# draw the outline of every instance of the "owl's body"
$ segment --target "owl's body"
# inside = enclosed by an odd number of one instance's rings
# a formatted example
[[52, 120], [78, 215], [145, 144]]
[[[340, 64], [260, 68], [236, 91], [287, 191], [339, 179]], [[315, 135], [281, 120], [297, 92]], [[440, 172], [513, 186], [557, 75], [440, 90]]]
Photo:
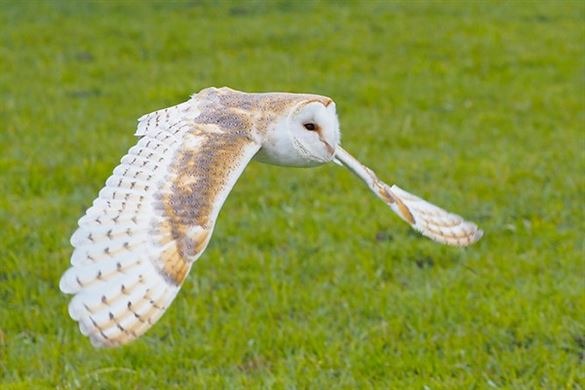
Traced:
[[479, 239], [481, 232], [473, 225], [396, 187], [389, 187], [377, 179], [373, 172], [355, 160], [339, 146], [339, 126], [333, 101], [329, 98], [317, 95], [280, 93], [250, 94], [226, 88], [208, 88], [195, 95], [187, 102], [140, 117], [136, 135], [141, 137], [122, 159], [89, 209], [79, 222], [79, 227], [70, 240], [75, 249], [71, 258], [72, 267], [62, 276], [60, 290], [74, 295], [69, 307], [70, 316], [79, 322], [80, 329], [97, 346], [117, 346], [137, 338], [157, 321], [177, 294], [193, 263], [203, 252], [210, 240], [217, 216], [229, 192], [251, 159], [278, 165], [305, 167], [320, 165], [333, 160], [344, 164], [365, 181], [375, 193], [406, 221], [423, 234], [442, 242], [457, 245], [467, 245]]

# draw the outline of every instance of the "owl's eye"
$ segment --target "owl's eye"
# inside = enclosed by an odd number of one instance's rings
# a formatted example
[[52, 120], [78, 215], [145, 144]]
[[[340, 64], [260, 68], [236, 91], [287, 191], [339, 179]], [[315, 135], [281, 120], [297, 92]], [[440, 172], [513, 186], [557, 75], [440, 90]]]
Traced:
[[307, 130], [311, 131], [315, 131], [317, 128], [317, 126], [313, 123], [305, 123], [304, 126]]

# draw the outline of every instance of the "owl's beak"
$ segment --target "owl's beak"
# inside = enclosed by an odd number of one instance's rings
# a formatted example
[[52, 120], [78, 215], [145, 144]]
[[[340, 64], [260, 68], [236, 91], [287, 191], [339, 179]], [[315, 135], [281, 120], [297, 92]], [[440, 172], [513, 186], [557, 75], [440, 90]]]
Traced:
[[323, 132], [321, 128], [318, 128], [317, 131], [318, 137], [319, 135], [319, 140], [323, 143], [328, 153], [332, 159], [335, 154], [336, 150], [325, 138], [324, 132]]
[[336, 149], [332, 146], [320, 136], [321, 137], [319, 137], [321, 141], [325, 146], [327, 150], [331, 157], [333, 157], [335, 154]]

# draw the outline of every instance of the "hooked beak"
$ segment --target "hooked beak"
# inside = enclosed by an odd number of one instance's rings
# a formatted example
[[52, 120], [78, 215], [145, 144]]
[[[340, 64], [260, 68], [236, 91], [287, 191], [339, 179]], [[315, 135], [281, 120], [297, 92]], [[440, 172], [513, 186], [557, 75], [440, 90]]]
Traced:
[[327, 150], [331, 157], [332, 157], [335, 155], [336, 149], [332, 146], [326, 141], [322, 138], [324, 137], [319, 136], [320, 141], [324, 144]]

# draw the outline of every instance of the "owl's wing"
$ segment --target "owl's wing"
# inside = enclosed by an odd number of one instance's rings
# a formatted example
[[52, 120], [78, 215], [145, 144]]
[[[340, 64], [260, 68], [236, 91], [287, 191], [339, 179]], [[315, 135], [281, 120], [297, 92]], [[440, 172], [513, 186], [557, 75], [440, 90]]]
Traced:
[[70, 267], [60, 279], [60, 288], [63, 292], [74, 295], [69, 305], [69, 315], [79, 323], [80, 331], [89, 337], [94, 346], [117, 346], [128, 342], [140, 336], [156, 322], [174, 299], [193, 263], [205, 249], [210, 239], [216, 218], [230, 190], [260, 146], [250, 135], [252, 129], [223, 128], [221, 123], [196, 123], [193, 118], [198, 115], [195, 98], [188, 102], [144, 116], [140, 120], [136, 134], [142, 137], [124, 156], [87, 212], [79, 221], [79, 227], [70, 239], [74, 249]]
[[456, 246], [468, 246], [479, 240], [484, 233], [474, 223], [466, 221], [460, 216], [448, 212], [418, 197], [403, 190], [395, 185], [389, 186], [378, 178], [373, 171], [361, 163], [338, 145], [335, 158], [352, 171], [367, 184], [369, 188], [393, 210], [399, 216], [416, 230], [425, 236], [441, 243]]

